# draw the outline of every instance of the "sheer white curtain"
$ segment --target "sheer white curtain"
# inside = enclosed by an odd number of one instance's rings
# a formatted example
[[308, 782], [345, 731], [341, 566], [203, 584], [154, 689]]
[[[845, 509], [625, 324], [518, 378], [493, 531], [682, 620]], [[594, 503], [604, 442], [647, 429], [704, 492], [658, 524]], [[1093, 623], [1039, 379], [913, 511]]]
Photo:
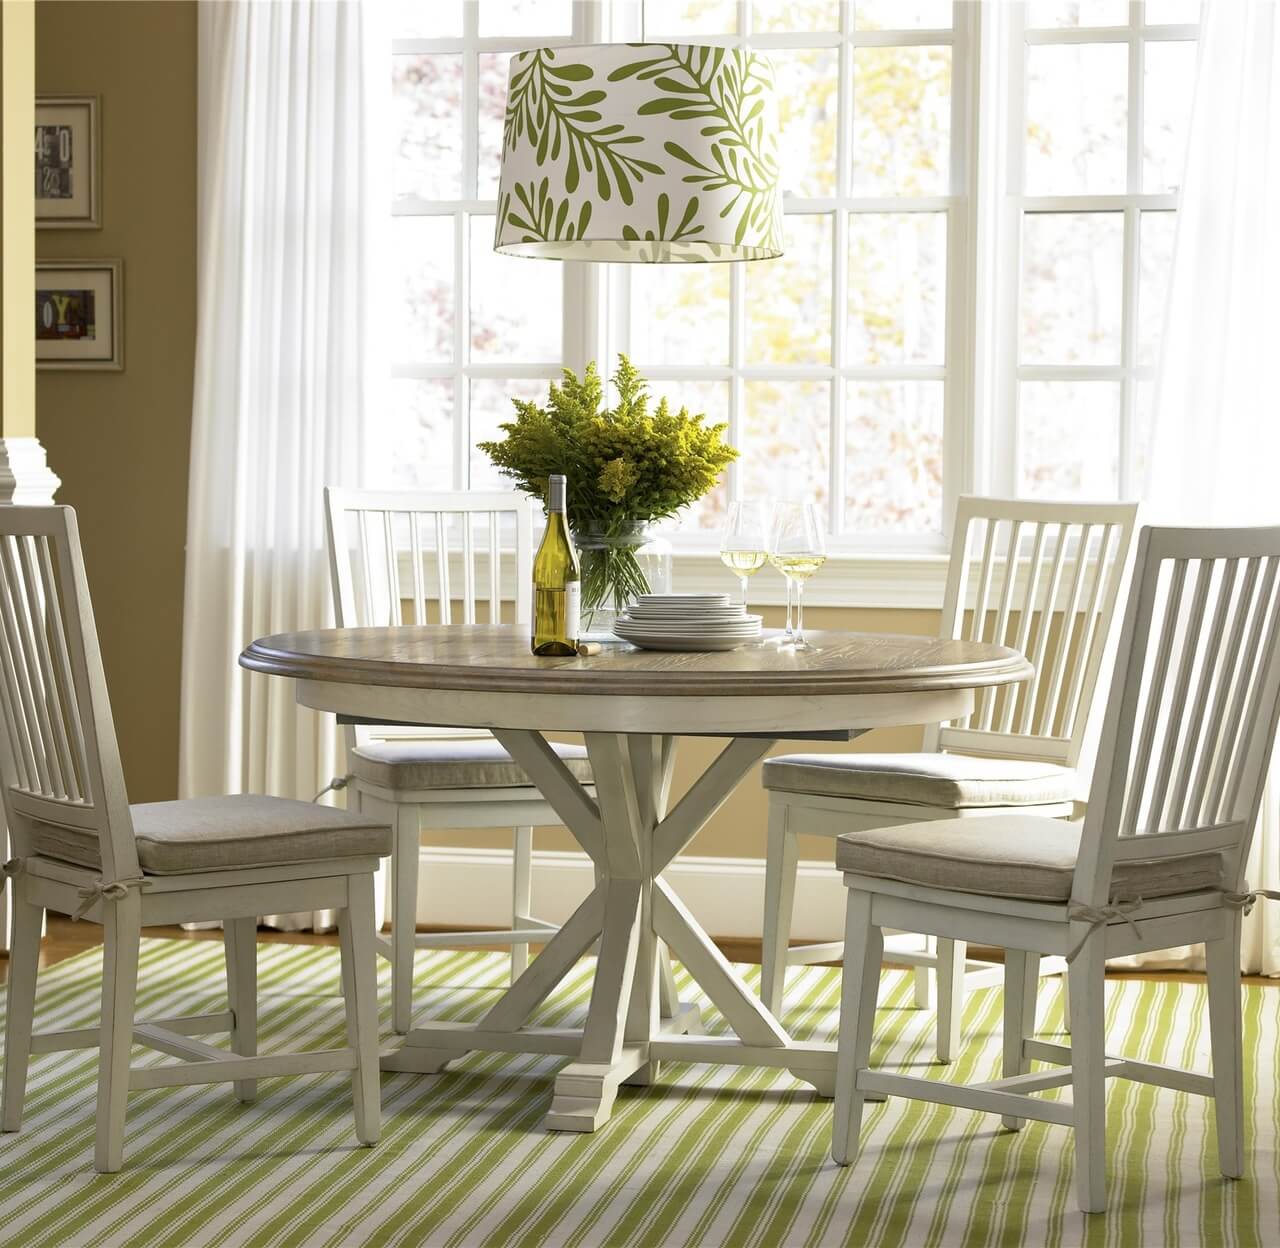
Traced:
[[[190, 473], [180, 748], [180, 793], [185, 796], [248, 791], [311, 799], [333, 774], [341, 753], [333, 719], [297, 707], [292, 682], [248, 674], [236, 665], [239, 652], [255, 636], [332, 623], [322, 519], [322, 486], [358, 482], [371, 375], [367, 320], [375, 259], [372, 241], [387, 209], [375, 168], [373, 83], [387, 79], [385, 50], [369, 32], [378, 5], [351, 2], [206, 0], [199, 7], [199, 312]], [[271, 917], [287, 926], [328, 925], [328, 914]]]
[[[1155, 400], [1155, 421], [1147, 485], [1148, 522], [1219, 525], [1280, 524], [1280, 381], [1276, 370], [1280, 339], [1280, 6], [1272, 0], [1208, 0], [1204, 9], [1187, 161]], [[1280, 773], [1273, 770], [1248, 872], [1251, 885], [1280, 889]], [[1261, 901], [1244, 923], [1243, 970], [1280, 976], [1280, 907]], [[1175, 952], [1202, 964], [1201, 949]]]

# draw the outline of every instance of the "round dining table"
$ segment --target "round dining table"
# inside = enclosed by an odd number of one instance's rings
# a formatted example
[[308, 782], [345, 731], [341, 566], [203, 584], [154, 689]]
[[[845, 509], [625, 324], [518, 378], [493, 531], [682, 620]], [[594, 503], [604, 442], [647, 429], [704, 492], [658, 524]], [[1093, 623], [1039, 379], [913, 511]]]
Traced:
[[[834, 1083], [834, 1044], [794, 1041], [704, 931], [662, 873], [777, 740], [850, 740], [873, 728], [954, 720], [971, 712], [975, 690], [1025, 680], [1033, 670], [1021, 653], [996, 645], [916, 636], [815, 632], [808, 651], [770, 644], [724, 652], [663, 652], [611, 646], [590, 657], [541, 658], [531, 655], [527, 630], [499, 626], [451, 625], [314, 630], [261, 638], [244, 650], [239, 662], [252, 671], [294, 679], [298, 703], [353, 721], [488, 729], [525, 771], [596, 866], [596, 885], [525, 971], [476, 1023], [423, 1022], [382, 1058], [384, 1070], [434, 1073], [471, 1050], [564, 1056], [544, 1124], [552, 1130], [593, 1131], [608, 1119], [620, 1085], [648, 1085], [663, 1060], [781, 1067], [830, 1097]], [[597, 961], [585, 1024], [579, 1028], [536, 1026], [528, 1020], [598, 941]], [[668, 809], [677, 736], [726, 737], [725, 746], [692, 786]], [[733, 1031], [728, 1035], [702, 1035], [698, 1005], [678, 1000], [669, 955], [674, 956]], [[547, 742], [545, 732], [584, 734], [593, 782], [579, 783]]]

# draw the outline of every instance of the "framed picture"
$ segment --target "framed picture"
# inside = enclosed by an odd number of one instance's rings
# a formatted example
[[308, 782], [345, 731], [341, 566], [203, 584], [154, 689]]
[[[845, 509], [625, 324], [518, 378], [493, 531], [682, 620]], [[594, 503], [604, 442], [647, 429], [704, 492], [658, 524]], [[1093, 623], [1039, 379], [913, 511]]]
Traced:
[[37, 228], [99, 228], [101, 223], [99, 214], [100, 184], [99, 156], [100, 119], [98, 97], [45, 96], [37, 97], [35, 113], [35, 187]]
[[36, 359], [38, 370], [120, 370], [124, 368], [122, 309], [122, 260], [92, 260], [38, 261], [36, 268], [35, 314]]

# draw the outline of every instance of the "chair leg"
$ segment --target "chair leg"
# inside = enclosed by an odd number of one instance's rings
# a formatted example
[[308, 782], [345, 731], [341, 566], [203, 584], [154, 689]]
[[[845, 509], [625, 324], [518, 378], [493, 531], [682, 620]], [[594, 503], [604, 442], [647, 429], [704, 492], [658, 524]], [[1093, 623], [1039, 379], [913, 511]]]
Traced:
[[15, 877], [12, 893], [13, 917], [9, 957], [4, 1055], [3, 1091], [0, 1095], [0, 1131], [15, 1132], [20, 1131], [26, 1090], [34, 1016], [34, 1006], [44, 909], [26, 900], [20, 877]]
[[95, 1145], [95, 1170], [101, 1173], [115, 1173], [122, 1167], [133, 1026], [134, 1022], [141, 925], [141, 904], [139, 890], [131, 887], [124, 898], [103, 902], [104, 953], [101, 1008], [96, 1140]]
[[933, 936], [924, 936], [925, 951], [935, 959], [935, 967], [923, 966], [913, 967], [913, 1005], [919, 1009], [931, 1009], [934, 1004], [933, 988], [936, 971], [937, 941]]
[[1206, 944], [1206, 953], [1214, 1094], [1220, 1168], [1226, 1178], [1240, 1178], [1244, 1170], [1244, 1112], [1241, 1003], [1240, 996], [1240, 917], [1238, 912], [1230, 917], [1227, 936]]
[[1102, 1212], [1106, 1206], [1105, 1183], [1105, 934], [1100, 932], [1089, 937], [1076, 955], [1068, 971], [1074, 1018], [1071, 1059], [1077, 1202], [1083, 1212]]
[[[1034, 1036], [1038, 983], [1039, 955], [1016, 950], [1006, 950], [1004, 971], [1003, 1050], [1002, 1076], [1007, 1078], [1029, 1071], [1030, 1063], [1024, 1056], [1024, 1039]], [[1010, 1130], [1019, 1130], [1025, 1121], [1016, 1117], [1002, 1116], [1002, 1124]]]
[[856, 1086], [858, 1073], [869, 1066], [878, 993], [883, 944], [883, 931], [871, 922], [872, 894], [850, 889], [847, 901], [840, 1021], [838, 1041], [832, 1157], [837, 1164], [849, 1165], [858, 1151], [863, 1105], [868, 1096]]
[[1070, 978], [1065, 972], [1062, 976], [1063, 1020], [1063, 1029], [1066, 1034], [1070, 1034], [1072, 1030], [1071, 1013]]
[[787, 827], [787, 806], [781, 802], [771, 801], [769, 812], [762, 950], [761, 998], [765, 1008], [775, 1015], [782, 1009], [787, 965], [787, 951], [791, 929], [798, 861], [798, 838]]
[[373, 880], [371, 873], [350, 876], [348, 906], [339, 912], [338, 921], [348, 1044], [356, 1054], [356, 1065], [351, 1076], [356, 1134], [360, 1143], [372, 1147], [380, 1137], [380, 1081]]
[[411, 1028], [418, 881], [419, 835], [418, 809], [413, 805], [396, 806], [391, 866], [393, 882], [393, 904], [391, 937], [392, 951], [392, 1003], [393, 1029], [400, 1034], [407, 1034]]
[[961, 1021], [965, 998], [964, 980], [967, 945], [964, 941], [939, 938], [936, 942], [937, 970], [937, 1015], [936, 1054], [938, 1062], [949, 1063], [959, 1054], [961, 1036]]
[[[224, 947], [229, 1004], [233, 1015], [233, 1026], [230, 1037], [230, 1046], [233, 1053], [242, 1056], [254, 1056], [257, 1052], [257, 926], [255, 918], [238, 918], [224, 921]], [[239, 1080], [234, 1083], [234, 1093], [242, 1103], [250, 1103], [256, 1098], [257, 1080]]]
[[[513, 927], [520, 928], [532, 913], [532, 862], [533, 828], [528, 825], [515, 828], [513, 860]], [[511, 945], [511, 981], [518, 979], [528, 966], [529, 946], [526, 942]]]

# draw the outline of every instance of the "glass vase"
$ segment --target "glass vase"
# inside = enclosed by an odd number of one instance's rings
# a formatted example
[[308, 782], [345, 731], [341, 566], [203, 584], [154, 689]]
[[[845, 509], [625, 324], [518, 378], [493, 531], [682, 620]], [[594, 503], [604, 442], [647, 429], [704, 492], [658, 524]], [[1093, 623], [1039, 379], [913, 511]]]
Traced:
[[582, 640], [616, 642], [613, 626], [619, 614], [642, 593], [670, 593], [672, 581], [671, 544], [649, 525], [638, 521], [619, 524], [606, 532], [575, 530], [573, 536], [580, 562], [581, 584]]

